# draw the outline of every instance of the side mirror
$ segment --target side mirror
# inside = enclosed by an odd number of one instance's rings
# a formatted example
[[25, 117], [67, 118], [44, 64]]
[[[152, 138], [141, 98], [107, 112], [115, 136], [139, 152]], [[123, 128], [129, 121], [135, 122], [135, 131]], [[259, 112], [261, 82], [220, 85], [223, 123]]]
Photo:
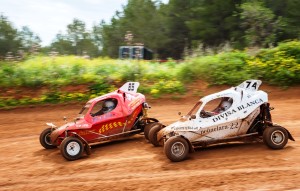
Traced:
[[194, 115], [191, 115], [191, 119], [196, 119], [196, 115], [192, 114]]

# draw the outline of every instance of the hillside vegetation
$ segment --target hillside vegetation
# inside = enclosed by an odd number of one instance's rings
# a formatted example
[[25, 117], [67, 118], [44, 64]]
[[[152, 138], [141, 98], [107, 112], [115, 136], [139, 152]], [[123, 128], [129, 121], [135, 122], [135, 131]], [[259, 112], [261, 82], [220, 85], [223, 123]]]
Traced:
[[[47, 103], [54, 103], [78, 100], [83, 101], [106, 93], [115, 89], [127, 81], [138, 81], [142, 84], [139, 91], [157, 98], [164, 94], [172, 94], [173, 97], [180, 94], [184, 94], [186, 90], [185, 84], [190, 81], [204, 80], [208, 82], [212, 85], [226, 84], [231, 85], [236, 85], [246, 79], [260, 79], [267, 83], [285, 87], [292, 85], [299, 84], [300, 80], [300, 41], [292, 41], [279, 44], [276, 48], [262, 49], [254, 56], [250, 56], [246, 51], [233, 51], [187, 59], [181, 62], [170, 60], [164, 63], [160, 63], [151, 61], [133, 60], [117, 60], [106, 58], [99, 58], [90, 60], [73, 56], [62, 56], [54, 57], [36, 56], [21, 62], [16, 63], [6, 62], [0, 62], [0, 85], [1, 89], [0, 107], [8, 107], [20, 105]], [[29, 91], [34, 91], [42, 87], [48, 90], [35, 97], [29, 96], [25, 92], [21, 92], [16, 96], [6, 95], [7, 90], [25, 88]], [[61, 91], [61, 87], [85, 85], [89, 88], [84, 92], [75, 92]]]

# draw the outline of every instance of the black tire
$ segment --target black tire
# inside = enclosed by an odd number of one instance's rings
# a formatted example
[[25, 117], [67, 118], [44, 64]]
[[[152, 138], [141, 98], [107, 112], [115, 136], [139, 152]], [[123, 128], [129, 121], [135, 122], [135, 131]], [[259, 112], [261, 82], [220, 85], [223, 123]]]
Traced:
[[81, 158], [82, 155], [84, 151], [84, 146], [81, 140], [75, 137], [70, 136], [70, 137], [65, 138], [62, 142], [60, 146], [60, 151], [64, 158], [70, 161], [76, 160], [80, 158]]
[[288, 134], [285, 128], [284, 128], [280, 126], [271, 126], [273, 127], [268, 127], [264, 130], [263, 135], [263, 140], [264, 142], [269, 148], [274, 149], [281, 149], [287, 144], [288, 140]]
[[149, 132], [152, 127], [158, 124], [158, 122], [154, 122], [147, 124], [144, 129], [144, 135], [146, 140], [149, 140]]
[[185, 160], [189, 152], [189, 145], [187, 141], [183, 138], [179, 136], [176, 136], [169, 138], [165, 143], [164, 147], [164, 151], [166, 155], [171, 161], [176, 162], [177, 162]]
[[154, 125], [150, 130], [148, 136], [150, 144], [151, 142], [155, 147], [160, 146], [159, 141], [157, 139], [157, 134], [162, 128], [162, 124], [158, 123]]
[[51, 128], [46, 128], [48, 129], [43, 130], [41, 134], [40, 135], [39, 140], [41, 145], [46, 149], [53, 149], [58, 147], [54, 145], [53, 146], [50, 139], [50, 135], [52, 131]]

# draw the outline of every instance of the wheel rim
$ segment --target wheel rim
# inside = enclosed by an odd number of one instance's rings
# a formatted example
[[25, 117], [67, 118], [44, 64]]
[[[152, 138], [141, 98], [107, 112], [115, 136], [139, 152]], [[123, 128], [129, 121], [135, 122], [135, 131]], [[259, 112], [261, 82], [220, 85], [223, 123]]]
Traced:
[[285, 139], [285, 136], [283, 132], [278, 130], [274, 131], [271, 135], [271, 140], [274, 144], [279, 145], [283, 143]]
[[66, 150], [69, 155], [73, 156], [77, 155], [80, 151], [81, 148], [80, 147], [79, 143], [74, 141], [72, 141], [68, 143], [66, 147]]
[[46, 134], [44, 138], [44, 142], [48, 145], [52, 145], [51, 142], [50, 133]]
[[178, 157], [182, 156], [185, 150], [185, 146], [184, 145], [182, 142], [176, 142], [172, 145], [171, 150], [172, 154], [177, 157]]

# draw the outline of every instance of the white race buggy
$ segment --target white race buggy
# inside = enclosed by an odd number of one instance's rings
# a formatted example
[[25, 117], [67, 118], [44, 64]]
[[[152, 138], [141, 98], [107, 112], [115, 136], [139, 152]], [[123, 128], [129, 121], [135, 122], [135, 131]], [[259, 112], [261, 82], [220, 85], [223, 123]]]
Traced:
[[208, 145], [234, 141], [253, 141], [262, 139], [266, 145], [272, 149], [282, 149], [287, 143], [288, 139], [294, 141], [294, 139], [288, 130], [272, 122], [270, 111], [273, 109], [268, 102], [268, 97], [267, 93], [258, 89], [261, 84], [261, 80], [245, 80], [242, 84], [220, 92], [206, 96], [199, 100], [187, 115], [182, 116], [180, 120], [165, 127], [165, 126], [159, 123], [155, 124], [148, 132], [145, 132], [145, 137], [155, 146], [163, 145], [166, 156], [172, 161], [176, 162], [184, 160], [187, 156], [189, 152], [193, 152], [195, 147], [204, 147]]

